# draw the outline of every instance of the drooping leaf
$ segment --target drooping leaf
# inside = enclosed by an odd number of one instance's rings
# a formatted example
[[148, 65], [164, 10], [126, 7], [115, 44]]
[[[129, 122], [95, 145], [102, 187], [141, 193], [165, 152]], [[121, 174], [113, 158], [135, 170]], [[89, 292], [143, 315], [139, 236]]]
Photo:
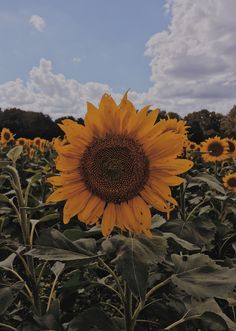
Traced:
[[65, 330], [60, 320], [61, 314], [60, 305], [58, 299], [55, 299], [51, 305], [49, 310], [45, 315], [41, 316], [35, 316], [34, 319], [36, 322], [38, 327], [39, 327], [38, 331], [65, 331]]
[[10, 162], [8, 161], [0, 161], [0, 168], [3, 168], [10, 164]]
[[39, 172], [37, 173], [31, 177], [28, 181], [28, 184], [25, 191], [25, 202], [27, 206], [28, 199], [32, 185], [33, 185], [33, 183], [37, 182], [42, 176], [41, 172]]
[[97, 258], [97, 256], [90, 256], [79, 253], [77, 253], [72, 251], [56, 248], [44, 247], [40, 247], [38, 248], [34, 248], [25, 254], [31, 256], [47, 261], [77, 261], [81, 263], [82, 264], [86, 264], [95, 261]]
[[36, 244], [40, 246], [51, 247], [57, 248], [79, 253], [87, 255], [93, 255], [92, 253], [85, 249], [82, 245], [76, 244], [76, 245], [56, 229], [46, 229], [41, 233], [40, 237], [37, 241]]
[[193, 296], [197, 298], [209, 298], [214, 297], [223, 298], [227, 298], [228, 294], [233, 291], [233, 290], [236, 285], [236, 272], [235, 268], [228, 268], [217, 265], [215, 261], [211, 259], [206, 255], [198, 253], [188, 256], [187, 255], [181, 256], [174, 254], [173, 253], [171, 257], [173, 262], [175, 266], [175, 274], [171, 278], [173, 283], [179, 287], [180, 289]]
[[196, 245], [202, 248], [202, 249], [211, 248], [212, 242], [215, 238], [216, 230], [216, 226], [211, 220], [207, 218], [203, 218], [195, 217], [192, 221], [184, 222], [181, 220], [176, 220], [168, 222], [159, 229], [164, 232], [170, 232], [176, 234], [178, 237]]
[[223, 187], [219, 181], [213, 176], [209, 174], [204, 173], [199, 176], [191, 177], [191, 180], [197, 182], [202, 182], [206, 183], [209, 187], [211, 189], [217, 192], [221, 193], [225, 195], [225, 191]]
[[166, 255], [167, 243], [166, 239], [160, 236], [154, 236], [151, 239], [143, 236], [139, 236], [132, 238], [128, 238], [121, 235], [117, 235], [103, 242], [102, 246], [104, 251], [109, 255], [115, 256], [112, 262], [116, 265], [118, 271], [126, 282], [134, 295], [141, 298], [143, 300], [145, 296], [148, 277], [149, 266], [162, 262]]
[[229, 329], [226, 322], [225, 321], [220, 315], [216, 314], [213, 312], [206, 312], [202, 314], [200, 318], [200, 326], [203, 331], [229, 331]]
[[231, 320], [227, 315], [223, 313], [220, 307], [215, 300], [216, 299], [210, 298], [203, 301], [196, 300], [193, 298], [191, 298], [191, 303], [189, 304], [185, 304], [188, 311], [186, 317], [199, 314], [203, 316], [204, 313], [210, 312], [215, 314], [219, 316], [224, 320], [228, 327], [230, 331], [235, 331], [236, 329], [236, 323]]
[[16, 146], [12, 148], [7, 154], [7, 156], [11, 161], [16, 162], [17, 160], [20, 156], [23, 150], [23, 146]]
[[72, 242], [57, 230], [55, 229], [45, 229], [42, 233], [36, 243], [35, 247], [25, 254], [33, 256], [37, 258], [45, 260], [58, 261], [78, 261], [78, 263], [83, 264], [89, 263], [94, 261], [97, 259], [97, 255], [84, 248], [82, 244], [77, 243], [75, 244]]
[[96, 240], [93, 238], [82, 238], [80, 239], [79, 239], [73, 242], [75, 246], [79, 245], [79, 247], [81, 247], [85, 249], [90, 252], [94, 252], [95, 253], [97, 249], [96, 244]]
[[112, 321], [104, 312], [99, 309], [95, 307], [86, 310], [81, 313], [72, 320], [69, 325], [68, 331], [79, 331], [77, 330], [89, 331], [93, 330], [94, 331], [119, 331], [116, 326]]
[[189, 251], [199, 251], [200, 249], [201, 248], [194, 244], [192, 244], [192, 243], [180, 238], [176, 235], [174, 233], [166, 232], [162, 232], [162, 236], [168, 240], [168, 242], [172, 240], [173, 241], [179, 245], [183, 248]]
[[162, 225], [166, 223], [166, 219], [160, 215], [159, 214], [155, 214], [152, 218], [151, 230], [152, 229], [158, 228]]
[[[1, 261], [0, 262], [0, 268], [7, 268], [12, 269], [13, 267], [13, 263], [17, 255], [16, 253], [13, 253], [11, 254], [5, 259]], [[20, 246], [17, 250], [16, 252], [18, 253], [22, 252], [25, 248], [22, 246]]]
[[0, 315], [3, 315], [11, 305], [13, 303], [21, 289], [23, 288], [24, 284], [25, 283], [20, 281], [10, 286], [5, 286], [7, 287], [0, 288]]
[[55, 262], [51, 268], [52, 271], [57, 278], [58, 278], [63, 271], [65, 266], [65, 264], [60, 262], [61, 261], [56, 261], [58, 262]]

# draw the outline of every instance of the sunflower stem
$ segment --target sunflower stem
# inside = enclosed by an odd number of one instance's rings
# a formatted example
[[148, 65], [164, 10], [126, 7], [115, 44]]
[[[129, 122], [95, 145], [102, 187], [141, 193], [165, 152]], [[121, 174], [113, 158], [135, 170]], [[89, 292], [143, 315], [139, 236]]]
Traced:
[[199, 315], [194, 315], [196, 316], [191, 316], [186, 318], [184, 317], [183, 317], [177, 321], [173, 323], [165, 328], [163, 330], [167, 331], [172, 329], [178, 326], [179, 326], [179, 325], [191, 320], [196, 320], [201, 318], [201, 316]]
[[185, 203], [185, 183], [183, 183], [182, 185], [181, 183], [180, 190], [180, 211], [182, 219], [184, 223], [186, 222], [186, 218]]
[[[11, 182], [16, 194], [18, 206], [19, 216], [19, 221], [21, 228], [23, 240], [27, 252], [30, 248], [30, 224], [27, 213], [26, 207], [27, 207], [20, 180], [19, 174], [17, 170], [15, 165], [11, 166], [7, 165], [4, 170], [11, 178]], [[33, 290], [31, 291], [27, 284], [25, 285], [27, 292], [32, 294], [34, 307], [36, 311], [40, 312], [41, 308], [40, 304], [39, 295], [37, 288], [35, 272], [33, 257], [28, 255], [26, 258], [26, 263], [28, 267], [27, 269]]]
[[127, 284], [126, 282], [125, 284], [125, 302], [124, 306], [125, 318], [125, 331], [133, 331], [135, 326], [135, 323], [133, 323], [132, 316], [132, 293], [130, 289]]
[[159, 283], [149, 290], [146, 294], [144, 302], [142, 302], [140, 301], [137, 307], [134, 312], [133, 316], [132, 317], [133, 329], [135, 325], [139, 314], [147, 305], [145, 307], [145, 303], [153, 293], [163, 286], [164, 286], [170, 282], [171, 278], [172, 277], [169, 277], [163, 281], [160, 283]]
[[125, 296], [125, 295], [119, 280], [117, 276], [113, 270], [102, 260], [104, 259], [98, 258], [98, 260], [104, 267], [113, 277], [116, 283], [118, 290], [118, 291], [120, 294], [121, 299], [124, 305], [126, 299]]

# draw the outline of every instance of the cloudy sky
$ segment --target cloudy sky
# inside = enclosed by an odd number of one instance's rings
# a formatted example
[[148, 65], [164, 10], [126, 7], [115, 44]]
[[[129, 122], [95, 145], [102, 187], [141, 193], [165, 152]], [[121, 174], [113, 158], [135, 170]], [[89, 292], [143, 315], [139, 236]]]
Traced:
[[148, 104], [170, 111], [175, 111], [182, 115], [205, 108], [226, 114], [236, 102], [236, 22], [235, 18], [236, 0], [89, 0], [20, 0], [0, 1], [0, 107], [4, 108], [14, 106], [27, 110], [41, 111], [50, 115], [54, 118], [66, 115], [82, 116], [86, 110], [86, 101], [97, 103], [104, 92], [111, 93], [117, 101], [126, 90], [130, 88], [130, 97], [138, 107]]

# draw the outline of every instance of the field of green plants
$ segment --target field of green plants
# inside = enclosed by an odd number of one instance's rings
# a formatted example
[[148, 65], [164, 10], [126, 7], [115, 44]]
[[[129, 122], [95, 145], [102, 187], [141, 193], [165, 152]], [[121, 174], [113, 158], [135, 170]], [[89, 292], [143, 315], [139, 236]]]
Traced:
[[[78, 182], [70, 182], [71, 188], [67, 199], [61, 195], [67, 190], [63, 181], [70, 173], [74, 161], [71, 156], [77, 149], [72, 149], [77, 128], [70, 120], [64, 122], [65, 136], [63, 140], [58, 138], [51, 142], [36, 137], [32, 142], [24, 138], [15, 140], [14, 135], [6, 128], [2, 131], [0, 149], [0, 330], [25, 331], [53, 330], [58, 331], [168, 331], [236, 331], [236, 141], [229, 138], [212, 137], [199, 146], [188, 140], [186, 122], [167, 119], [155, 124], [143, 124], [135, 131], [136, 135], [149, 125], [158, 127], [163, 137], [163, 150], [174, 148], [168, 141], [174, 134], [183, 145], [171, 162], [162, 162], [163, 178], [171, 189], [171, 196], [165, 192], [160, 179], [160, 203], [152, 204], [143, 196], [151, 212], [151, 222], [143, 227], [130, 220], [128, 212], [123, 214], [123, 218], [115, 221], [111, 225], [105, 209], [102, 224], [100, 216], [94, 220], [79, 213], [66, 211], [65, 201], [73, 200], [73, 186]], [[108, 155], [109, 175], [114, 176], [115, 165], [119, 164], [112, 149], [121, 134], [116, 134], [112, 138], [108, 135], [93, 141], [83, 154], [80, 168], [85, 178], [84, 162], [89, 168], [93, 145], [102, 145], [107, 138], [110, 147]], [[181, 159], [193, 165], [181, 171], [175, 170]], [[125, 203], [114, 199], [112, 190], [110, 201], [107, 197], [106, 204], [121, 205]], [[83, 203], [83, 194], [78, 194], [75, 209]], [[133, 148], [129, 140], [122, 137], [122, 143]], [[61, 179], [62, 188], [57, 188], [55, 177]], [[151, 120], [151, 112], [142, 117], [144, 121]], [[160, 144], [152, 145], [153, 154]], [[104, 188], [104, 197], [108, 196], [108, 189]], [[88, 117], [84, 127], [91, 125]], [[56, 200], [55, 191], [61, 197]], [[81, 136], [81, 142], [84, 138], [85, 131]], [[130, 106], [126, 99], [126, 108]], [[114, 159], [111, 165], [112, 154]]]

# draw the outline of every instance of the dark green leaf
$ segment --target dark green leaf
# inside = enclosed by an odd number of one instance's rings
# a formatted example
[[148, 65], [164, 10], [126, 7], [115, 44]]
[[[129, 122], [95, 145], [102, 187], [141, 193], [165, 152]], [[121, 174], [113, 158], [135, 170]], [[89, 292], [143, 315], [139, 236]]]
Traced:
[[57, 278], [58, 278], [63, 271], [65, 266], [65, 264], [58, 261], [56, 262], [55, 262], [51, 268], [52, 272], [54, 273]]
[[15, 300], [19, 292], [23, 287], [24, 286], [24, 282], [18, 282], [14, 284], [15, 285], [4, 287], [5, 288], [0, 288], [0, 315], [3, 315]]
[[227, 298], [228, 294], [233, 291], [233, 290], [236, 285], [236, 271], [234, 268], [230, 269], [231, 268], [222, 267], [218, 265], [211, 259], [206, 255], [198, 253], [190, 256], [181, 256], [174, 254], [171, 256], [174, 263], [176, 269], [176, 273], [171, 277], [173, 283], [179, 287], [180, 289], [193, 296], [197, 298], [211, 298], [209, 297]]
[[14, 162], [18, 161], [17, 160], [20, 156], [23, 150], [23, 146], [17, 146], [13, 147], [7, 154], [7, 157]]
[[215, 300], [215, 299], [210, 298], [203, 301], [194, 300], [192, 297], [191, 304], [186, 305], [187, 310], [188, 308], [188, 312], [187, 316], [190, 316], [199, 314], [201, 315], [207, 312], [211, 312], [218, 315], [219, 316], [225, 321], [230, 331], [235, 331], [236, 329], [236, 323], [231, 320], [227, 315], [223, 313], [220, 307]]
[[201, 327], [203, 331], [228, 331], [229, 329], [226, 323], [222, 317], [212, 312], [205, 312], [205, 313], [201, 315], [200, 327]]
[[203, 182], [207, 184], [211, 189], [217, 192], [221, 193], [225, 195], [225, 191], [222, 185], [214, 176], [204, 173], [205, 174], [201, 174], [201, 176], [191, 177], [191, 179], [192, 181]]
[[99, 309], [95, 307], [82, 312], [76, 317], [72, 320], [69, 326], [68, 331], [92, 331], [90, 330], [97, 331], [119, 331], [112, 321], [104, 312]]
[[163, 261], [166, 254], [167, 244], [166, 239], [160, 236], [154, 236], [151, 239], [144, 236], [139, 236], [132, 238], [128, 238], [121, 235], [117, 235], [103, 242], [102, 246], [104, 251], [109, 255], [117, 256], [112, 262], [116, 265], [118, 271], [122, 276], [135, 296], [139, 296], [142, 300], [145, 297], [149, 267]]
[[34, 248], [25, 254], [27, 255], [33, 256], [33, 257], [48, 261], [76, 261], [83, 263], [81, 264], [93, 262], [97, 259], [97, 256], [90, 256], [79, 253], [78, 253], [71, 251], [57, 248], [45, 247], [37, 247], [39, 248]]

